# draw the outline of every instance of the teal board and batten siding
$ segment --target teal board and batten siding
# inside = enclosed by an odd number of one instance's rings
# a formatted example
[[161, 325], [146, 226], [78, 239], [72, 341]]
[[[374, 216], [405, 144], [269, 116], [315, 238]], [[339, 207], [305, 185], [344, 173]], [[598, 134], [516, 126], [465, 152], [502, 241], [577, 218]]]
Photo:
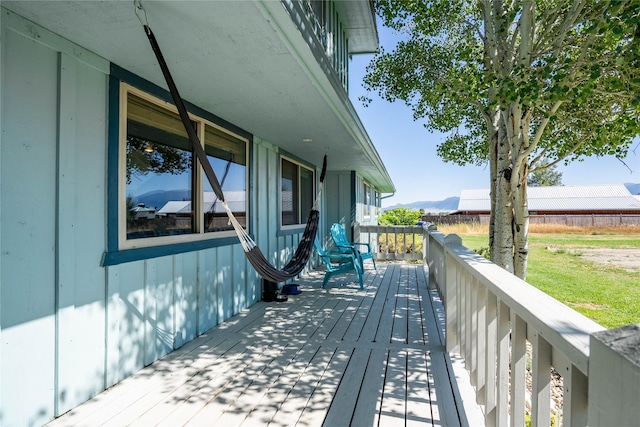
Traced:
[[355, 183], [354, 187], [356, 204], [356, 217], [359, 225], [378, 225], [378, 214], [379, 210], [376, 204], [376, 200], [373, 193], [374, 189], [369, 183], [368, 187], [369, 191], [369, 214], [365, 215], [366, 212], [365, 207], [364, 180], [360, 175], [354, 173], [355, 177], [354, 179]]
[[343, 172], [331, 172], [327, 174], [325, 187], [327, 204], [326, 209], [326, 219], [325, 223], [328, 228], [334, 223], [338, 223], [342, 224], [350, 240], [354, 240], [353, 233], [353, 229], [356, 224], [363, 225], [377, 225], [379, 209], [374, 202], [374, 197], [371, 198], [370, 215], [365, 216], [364, 197], [364, 186], [362, 178], [353, 171], [345, 171]]
[[108, 62], [6, 11], [1, 8], [2, 137], [0, 151], [0, 189], [0, 425], [39, 425], [50, 419], [56, 411], [64, 411], [104, 388], [105, 332], [105, 270], [99, 266], [105, 246], [106, 107]]
[[[351, 228], [355, 219], [355, 210], [353, 190], [353, 174], [348, 171], [343, 172], [329, 172], [326, 174], [324, 190], [325, 192], [326, 208], [325, 225], [328, 229], [334, 223], [341, 223], [350, 237]], [[332, 243], [325, 235], [323, 243], [326, 247]]]
[[[247, 261], [239, 244], [182, 253], [103, 267], [100, 262], [107, 248], [107, 146], [109, 62], [2, 8], [1, 64], [0, 217], [0, 426], [40, 425], [65, 412], [261, 299], [261, 280]], [[251, 228], [264, 254], [273, 263], [281, 267], [292, 253], [288, 248], [299, 244], [300, 234], [278, 234], [278, 172], [279, 156], [277, 147], [255, 138], [250, 166]]]

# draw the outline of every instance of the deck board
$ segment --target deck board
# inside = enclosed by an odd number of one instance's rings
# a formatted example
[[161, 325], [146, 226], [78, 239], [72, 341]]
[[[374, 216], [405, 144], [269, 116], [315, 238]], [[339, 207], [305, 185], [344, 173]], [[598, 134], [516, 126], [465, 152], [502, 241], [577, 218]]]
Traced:
[[449, 356], [444, 352], [443, 309], [436, 292], [429, 289], [425, 272], [422, 265], [378, 262], [378, 271], [366, 268], [364, 289], [360, 289], [354, 275], [336, 276], [326, 290], [321, 287], [323, 275], [322, 271], [312, 271], [298, 281], [303, 292], [282, 303], [258, 303], [50, 423], [51, 427], [76, 425], [199, 426], [370, 426], [405, 426], [468, 425], [456, 386]]

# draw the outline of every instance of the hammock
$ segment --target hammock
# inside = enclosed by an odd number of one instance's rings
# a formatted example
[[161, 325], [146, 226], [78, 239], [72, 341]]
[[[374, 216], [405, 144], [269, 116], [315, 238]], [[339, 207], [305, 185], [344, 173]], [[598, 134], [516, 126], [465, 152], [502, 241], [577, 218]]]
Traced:
[[319, 212], [318, 207], [326, 171], [327, 163], [326, 154], [324, 157], [318, 192], [312, 208], [301, 240], [291, 260], [280, 270], [271, 265], [253, 240], [234, 216], [225, 200], [222, 188], [208, 160], [198, 137], [190, 121], [186, 108], [174, 82], [155, 37], [148, 24], [141, 21], [158, 62], [194, 151], [217, 198], [223, 206], [232, 225], [239, 239], [247, 258], [260, 276], [270, 281], [277, 283], [286, 281], [295, 277], [303, 270], [307, 263], [314, 244], [319, 222]]

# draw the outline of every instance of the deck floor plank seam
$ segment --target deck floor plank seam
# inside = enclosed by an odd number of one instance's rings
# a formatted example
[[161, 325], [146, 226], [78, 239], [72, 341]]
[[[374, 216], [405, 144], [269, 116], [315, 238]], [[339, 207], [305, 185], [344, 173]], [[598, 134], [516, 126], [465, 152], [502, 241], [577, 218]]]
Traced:
[[392, 273], [389, 281], [390, 285], [388, 286], [386, 295], [385, 295], [375, 332], [375, 337], [374, 341], [392, 343], [392, 334], [396, 305], [396, 300], [395, 296], [398, 294], [400, 271], [401, 271], [399, 264], [392, 264], [390, 267]]
[[227, 412], [229, 414], [237, 414], [238, 418], [242, 417], [242, 412], [244, 412], [244, 417], [238, 424], [228, 424], [233, 420], [226, 417], [221, 418], [215, 425], [267, 425], [274, 415], [278, 405], [285, 400], [289, 390], [284, 387], [285, 374], [291, 376], [291, 373], [287, 373], [287, 369], [299, 371], [301, 369], [307, 369], [320, 350], [319, 346], [309, 344], [305, 344], [303, 347], [288, 364], [274, 367], [272, 371], [268, 372], [264, 380], [255, 383], [250, 389], [251, 394], [242, 399], [236, 401], [232, 410]]
[[[291, 389], [311, 363], [320, 350], [317, 346], [304, 344], [295, 354], [283, 368], [279, 376], [277, 377], [266, 375], [264, 381], [260, 374], [254, 379], [257, 381], [262, 381], [270, 391], [277, 388], [283, 391], [288, 395]], [[205, 424], [207, 420], [214, 420], [215, 423], [222, 426], [231, 425], [238, 425], [244, 422], [247, 416], [247, 406], [242, 405], [251, 405], [251, 402], [241, 401], [237, 398], [229, 405], [223, 409], [218, 418], [214, 416], [211, 410], [214, 406], [215, 402], [211, 402], [205, 409], [209, 409], [209, 411], [204, 410], [199, 413], [197, 418], [192, 419], [192, 425], [197, 426]], [[283, 362], [275, 359], [273, 365]], [[281, 401], [286, 403], [286, 395]]]
[[425, 269], [421, 265], [397, 263], [379, 263], [377, 270], [367, 269], [364, 290], [350, 277], [336, 277], [326, 289], [322, 288], [323, 271], [311, 271], [298, 281], [303, 292], [282, 303], [259, 302], [140, 371], [51, 423], [51, 427], [78, 425], [136, 426], [210, 425], [221, 427], [266, 425], [277, 426], [407, 426], [466, 425], [450, 357], [444, 347], [444, 310], [436, 290], [430, 289]]
[[[297, 423], [302, 426], [323, 426], [327, 410], [334, 399], [336, 389], [338, 388], [342, 376], [353, 353], [353, 350], [343, 349], [335, 349], [331, 359], [324, 370], [309, 398], [307, 406], [304, 407]], [[272, 424], [278, 426], [282, 424]]]
[[385, 270], [379, 286], [373, 301], [367, 313], [367, 317], [362, 328], [359, 338], [359, 340], [370, 341], [375, 341], [377, 328], [379, 324], [388, 290], [390, 286], [393, 273], [393, 265], [389, 265]]
[[414, 269], [409, 271], [410, 284], [408, 314], [413, 321], [409, 321], [408, 326], [408, 343], [413, 344], [428, 343], [428, 338], [426, 335], [426, 329], [424, 312], [425, 306], [429, 302], [425, 302], [425, 298], [428, 298], [423, 290], [426, 286], [422, 283], [420, 283], [417, 272], [418, 269]]
[[395, 299], [395, 304], [393, 319], [393, 325], [392, 329], [391, 342], [404, 343], [408, 343], [409, 315], [408, 309], [409, 307], [409, 289], [408, 268], [405, 268], [405, 264], [399, 264], [400, 270], [398, 281], [398, 287]]
[[360, 397], [365, 376], [372, 350], [368, 349], [355, 348], [351, 359], [350, 359], [341, 381], [337, 389], [333, 400], [327, 412], [325, 419], [325, 424], [329, 426], [344, 424], [345, 420], [352, 420], [357, 403]]
[[[174, 419], [173, 413], [177, 411], [182, 414], [193, 412], [195, 408], [205, 404], [210, 395], [216, 396], [223, 392], [230, 381], [245, 369], [250, 367], [256, 356], [268, 351], [269, 345], [262, 342], [256, 342], [246, 347], [240, 340], [236, 346], [232, 347], [228, 353], [229, 357], [216, 364], [212, 362], [200, 368], [197, 373], [189, 378], [177, 387], [166, 387], [148, 395], [144, 405], [138, 404], [138, 409], [144, 409], [144, 412], [136, 416], [124, 412], [118, 417], [109, 422], [115, 425], [124, 425], [128, 419], [136, 418], [139, 425], [148, 425], [157, 423], [167, 417]], [[237, 352], [231, 350], [238, 347]]]
[[366, 292], [355, 316], [352, 318], [350, 323], [346, 326], [346, 330], [342, 337], [342, 340], [347, 341], [356, 341], [360, 339], [362, 332], [383, 279], [386, 271], [386, 267], [379, 267], [378, 271], [372, 278], [371, 285], [366, 288]]

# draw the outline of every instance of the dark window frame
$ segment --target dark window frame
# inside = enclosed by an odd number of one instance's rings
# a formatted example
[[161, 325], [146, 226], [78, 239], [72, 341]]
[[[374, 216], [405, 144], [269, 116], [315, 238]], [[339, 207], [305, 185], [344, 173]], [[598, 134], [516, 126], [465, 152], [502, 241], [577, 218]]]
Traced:
[[[106, 266], [211, 248], [231, 245], [239, 243], [238, 236], [230, 232], [215, 232], [203, 233], [205, 237], [194, 239], [187, 239], [182, 242], [174, 242], [129, 248], [121, 244], [121, 199], [121, 166], [121, 120], [121, 85], [124, 83], [161, 101], [173, 105], [169, 92], [111, 63], [111, 73], [109, 77], [108, 132], [107, 163], [107, 247], [100, 264]], [[253, 176], [251, 168], [253, 152], [253, 135], [238, 127], [185, 101], [189, 113], [246, 140], [246, 210], [248, 231], [251, 232], [254, 219], [251, 192]]]
[[[316, 168], [289, 155], [281, 154], [279, 158], [278, 187], [278, 214], [279, 234], [292, 234], [302, 231], [306, 225], [306, 223], [311, 206], [307, 208], [301, 206], [303, 202], [308, 201], [312, 203], [315, 199], [317, 192], [317, 187], [316, 178], [317, 180]], [[297, 167], [297, 187], [298, 191], [297, 198], [296, 215], [297, 223], [287, 224], [283, 224], [283, 208], [284, 198], [282, 193], [283, 165], [284, 160], [285, 161]], [[302, 189], [300, 185], [301, 173], [300, 174], [301, 167], [311, 174], [310, 180], [312, 188], [310, 195], [301, 195]]]

